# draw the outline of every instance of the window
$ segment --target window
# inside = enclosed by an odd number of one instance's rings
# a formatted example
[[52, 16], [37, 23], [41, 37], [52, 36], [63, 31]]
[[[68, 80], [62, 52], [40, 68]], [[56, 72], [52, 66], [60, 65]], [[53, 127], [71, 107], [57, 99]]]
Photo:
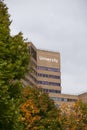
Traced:
[[67, 98], [64, 98], [64, 101], [67, 102]]
[[48, 85], [55, 86], [60, 86], [62, 84], [58, 83], [51, 82], [45, 81], [38, 81], [38, 84]]
[[78, 100], [75, 99], [70, 99], [66, 98], [54, 97], [49, 97], [53, 100], [59, 101], [70, 102], [74, 102]]
[[28, 74], [34, 81], [35, 82], [37, 83], [37, 80], [36, 79], [32, 74], [28, 73]]
[[38, 73], [37, 76], [41, 77], [52, 78], [56, 79], [60, 79], [60, 76], [55, 75], [51, 75]]
[[68, 102], [74, 102], [78, 100], [75, 99], [67, 99]]
[[50, 93], [61, 93], [61, 91], [60, 90], [48, 89], [42, 89], [43, 92]]
[[55, 68], [51, 68], [42, 66], [37, 66], [37, 69], [42, 70], [44, 70], [56, 72], [60, 72], [60, 69]]
[[62, 98], [53, 97], [49, 97], [53, 100], [60, 101], [62, 101]]

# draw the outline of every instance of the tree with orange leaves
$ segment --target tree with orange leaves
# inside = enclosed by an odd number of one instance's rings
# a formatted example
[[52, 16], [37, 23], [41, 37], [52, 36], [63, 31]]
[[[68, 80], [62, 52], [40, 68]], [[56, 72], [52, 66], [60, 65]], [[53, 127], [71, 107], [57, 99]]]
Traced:
[[34, 123], [40, 120], [40, 116], [38, 115], [39, 111], [38, 107], [37, 109], [36, 107], [34, 103], [33, 103], [31, 99], [29, 99], [24, 103], [22, 104], [20, 108], [21, 108], [21, 110], [23, 117], [22, 115], [21, 121], [24, 122], [25, 126], [26, 126], [26, 130], [35, 130], [38, 128], [34, 126]]
[[60, 121], [62, 126], [63, 130], [68, 130], [66, 129], [73, 130], [87, 130], [87, 104], [85, 103], [81, 103], [83, 102], [80, 101], [76, 102], [76, 103], [72, 105], [68, 105], [64, 104], [60, 107], [61, 111]]
[[24, 102], [20, 107], [22, 115], [21, 121], [24, 123], [25, 127], [26, 130], [58, 130], [60, 128], [60, 124], [58, 118], [59, 112], [54, 104], [54, 103], [49, 97], [47, 94], [45, 94], [37, 89], [33, 88], [26, 87], [25, 89], [24, 87]]

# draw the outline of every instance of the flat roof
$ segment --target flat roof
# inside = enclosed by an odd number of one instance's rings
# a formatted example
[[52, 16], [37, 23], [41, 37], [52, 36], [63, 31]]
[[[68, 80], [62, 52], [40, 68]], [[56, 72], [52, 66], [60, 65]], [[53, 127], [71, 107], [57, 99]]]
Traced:
[[39, 51], [49, 52], [52, 53], [56, 53], [61, 54], [59, 53], [61, 52], [52, 50], [44, 49], [36, 49]]

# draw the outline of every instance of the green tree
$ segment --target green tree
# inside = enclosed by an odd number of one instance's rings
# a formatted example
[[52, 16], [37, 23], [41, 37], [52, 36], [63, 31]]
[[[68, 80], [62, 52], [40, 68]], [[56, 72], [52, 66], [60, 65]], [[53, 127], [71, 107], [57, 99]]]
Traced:
[[49, 97], [47, 94], [45, 94], [37, 89], [38, 88], [33, 88], [27, 87], [25, 88], [24, 89], [24, 102], [21, 106], [22, 118], [25, 125], [25, 129], [28, 130], [58, 130], [59, 128], [61, 129], [60, 123], [59, 121], [59, 117], [60, 111], [55, 107], [54, 103]]
[[8, 38], [10, 33], [10, 28], [9, 28], [11, 21], [9, 21], [10, 14], [9, 16], [8, 11], [8, 9], [4, 3], [3, 4], [3, 0], [0, 0], [0, 41], [7, 41]]
[[3, 0], [0, 0], [0, 130], [16, 130], [21, 129], [20, 120], [20, 111], [19, 107], [22, 95], [21, 94], [23, 88], [22, 87], [21, 79], [24, 77], [26, 71], [27, 71], [29, 60], [30, 58], [28, 48], [26, 43], [25, 45], [25, 41], [23, 38], [22, 33], [16, 34], [18, 35], [12, 36], [10, 34], [10, 26], [11, 22], [9, 19], [10, 15], [8, 13], [8, 9], [6, 5], [4, 4]]

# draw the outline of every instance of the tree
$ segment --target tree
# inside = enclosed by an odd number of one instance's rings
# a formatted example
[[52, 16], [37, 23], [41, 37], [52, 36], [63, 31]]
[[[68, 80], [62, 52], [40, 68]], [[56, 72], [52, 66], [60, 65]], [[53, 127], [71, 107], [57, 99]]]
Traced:
[[87, 103], [83, 103], [80, 101], [76, 102], [75, 104], [71, 105], [69, 105], [63, 104], [60, 109], [61, 109], [61, 112], [60, 121], [63, 129], [65, 130], [66, 127], [66, 129], [75, 130], [86, 130], [87, 128]]
[[33, 88], [28, 87], [24, 88], [24, 101], [22, 105], [21, 104], [22, 120], [23, 121], [25, 125], [25, 129], [28, 130], [58, 130], [59, 128], [61, 129], [60, 123], [58, 119], [59, 113], [58, 109], [55, 107], [54, 103], [49, 97], [47, 94], [45, 94], [37, 89], [38, 88]]
[[14, 130], [21, 129], [20, 126], [20, 116], [21, 118], [19, 106], [21, 102], [21, 97], [22, 97], [21, 93], [23, 88], [22, 87], [21, 79], [24, 77], [26, 71], [27, 71], [29, 60], [30, 58], [28, 48], [26, 43], [25, 45], [25, 41], [23, 38], [22, 33], [16, 34], [18, 35], [12, 36], [10, 34], [10, 26], [11, 22], [9, 19], [10, 15], [8, 13], [8, 9], [6, 5], [4, 4], [3, 0], [0, 0], [0, 129], [3, 130]]
[[40, 121], [40, 116], [37, 114], [39, 114], [39, 110], [35, 105], [31, 99], [28, 99], [27, 101], [22, 104], [20, 108], [21, 108], [21, 111], [23, 116], [21, 117], [21, 121], [24, 122], [25, 126], [25, 129], [28, 130], [35, 130], [39, 128], [36, 126], [35, 127], [35, 123], [38, 121]]
[[3, 0], [0, 0], [0, 41], [4, 41], [3, 42], [7, 41], [8, 38], [10, 33], [10, 28], [9, 27], [11, 23], [11, 21], [9, 21], [10, 14], [9, 16], [8, 11], [8, 10], [7, 6], [3, 3]]

